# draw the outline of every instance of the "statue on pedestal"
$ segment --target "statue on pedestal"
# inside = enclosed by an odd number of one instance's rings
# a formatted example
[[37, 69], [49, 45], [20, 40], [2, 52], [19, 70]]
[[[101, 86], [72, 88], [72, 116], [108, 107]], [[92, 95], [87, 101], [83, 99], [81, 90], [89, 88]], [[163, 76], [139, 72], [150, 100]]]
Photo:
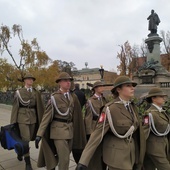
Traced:
[[151, 10], [151, 13], [147, 19], [148, 20], [149, 20], [148, 30], [149, 30], [152, 32], [148, 35], [153, 34], [157, 34], [157, 26], [159, 25], [160, 21], [159, 16], [153, 11], [155, 10]]

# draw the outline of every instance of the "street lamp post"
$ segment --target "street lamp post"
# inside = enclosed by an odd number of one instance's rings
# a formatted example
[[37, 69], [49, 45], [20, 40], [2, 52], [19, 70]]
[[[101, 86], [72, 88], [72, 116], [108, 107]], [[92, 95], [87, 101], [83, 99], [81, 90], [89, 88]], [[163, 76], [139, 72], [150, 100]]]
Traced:
[[103, 80], [104, 74], [104, 70], [102, 65], [100, 66], [101, 68], [99, 70], [101, 77], [101, 82], [104, 82], [104, 78]]

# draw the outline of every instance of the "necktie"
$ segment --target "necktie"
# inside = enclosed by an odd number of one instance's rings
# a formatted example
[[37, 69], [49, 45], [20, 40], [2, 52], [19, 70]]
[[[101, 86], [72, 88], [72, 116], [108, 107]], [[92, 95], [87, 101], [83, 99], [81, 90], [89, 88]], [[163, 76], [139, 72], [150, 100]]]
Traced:
[[28, 88], [28, 92], [32, 92], [32, 89], [30, 88]]
[[69, 103], [69, 98], [67, 93], [65, 93], [65, 97]]
[[129, 113], [131, 113], [132, 117], [133, 115], [133, 113], [129, 105], [127, 103], [126, 107]]

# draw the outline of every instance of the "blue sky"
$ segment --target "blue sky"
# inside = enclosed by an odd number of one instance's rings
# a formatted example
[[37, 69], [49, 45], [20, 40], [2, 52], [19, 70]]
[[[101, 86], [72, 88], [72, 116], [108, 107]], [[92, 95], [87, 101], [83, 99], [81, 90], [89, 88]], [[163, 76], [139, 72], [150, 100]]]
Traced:
[[[42, 50], [46, 51], [50, 58], [74, 63], [78, 69], [85, 67], [85, 62], [88, 62], [88, 67], [100, 67], [101, 64], [107, 70], [116, 70], [119, 62], [117, 58], [117, 54], [120, 50], [119, 44], [121, 45], [128, 40], [132, 46], [135, 44], [140, 45], [142, 44], [142, 40], [146, 38], [149, 33], [148, 29], [148, 23], [147, 18], [150, 14], [151, 9], [154, 9], [157, 14], [159, 15], [161, 22], [158, 28], [158, 33], [162, 30], [166, 31], [170, 30], [169, 17], [170, 19], [170, 1], [168, 0], [111, 0], [0, 0], [1, 4], [0, 11], [0, 18], [1, 24], [10, 26], [11, 28], [13, 24], [18, 24], [22, 26], [24, 33], [24, 38], [30, 40], [36, 37]], [[16, 43], [11, 43], [11, 50], [17, 57], [16, 48], [17, 50]], [[6, 57], [11, 61], [9, 56], [5, 53], [0, 57]]]

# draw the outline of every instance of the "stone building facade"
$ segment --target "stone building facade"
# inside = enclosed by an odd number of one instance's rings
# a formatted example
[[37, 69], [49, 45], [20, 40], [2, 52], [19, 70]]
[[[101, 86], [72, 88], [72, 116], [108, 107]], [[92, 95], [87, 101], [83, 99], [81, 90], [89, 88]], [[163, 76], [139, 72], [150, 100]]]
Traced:
[[[101, 76], [99, 70], [101, 68], [84, 68], [80, 70], [78, 70], [73, 72], [74, 82], [74, 83], [78, 83], [80, 85], [80, 89], [86, 89], [91, 88], [86, 84], [90, 83], [88, 84], [94, 84], [94, 82], [99, 81], [101, 81]], [[117, 77], [117, 73], [104, 70], [104, 75], [103, 79], [104, 83], [108, 83], [107, 84], [113, 83], [115, 78]]]

